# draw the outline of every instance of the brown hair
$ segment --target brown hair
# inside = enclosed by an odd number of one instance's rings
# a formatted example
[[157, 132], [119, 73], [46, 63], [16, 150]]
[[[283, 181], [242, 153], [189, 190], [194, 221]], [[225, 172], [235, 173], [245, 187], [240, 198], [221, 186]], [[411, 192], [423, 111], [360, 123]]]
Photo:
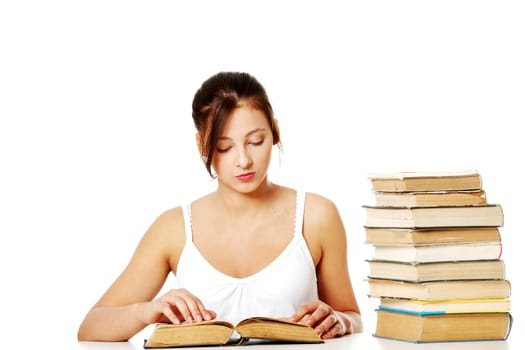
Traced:
[[192, 117], [196, 128], [199, 134], [201, 143], [199, 146], [203, 161], [209, 174], [213, 177], [211, 169], [213, 154], [225, 124], [232, 111], [243, 103], [246, 103], [252, 107], [263, 112], [270, 126], [273, 138], [273, 144], [281, 147], [280, 134], [269, 99], [263, 86], [253, 76], [243, 72], [220, 72], [207, 79], [195, 93], [192, 105]]

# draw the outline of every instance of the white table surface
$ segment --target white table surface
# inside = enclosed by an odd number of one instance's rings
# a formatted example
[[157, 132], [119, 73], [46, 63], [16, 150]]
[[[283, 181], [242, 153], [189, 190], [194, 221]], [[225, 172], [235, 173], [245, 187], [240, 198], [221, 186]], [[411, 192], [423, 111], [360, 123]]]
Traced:
[[[378, 350], [408, 350], [412, 349], [425, 350], [435, 350], [439, 349], [452, 350], [466, 350], [470, 349], [481, 350], [496, 350], [523, 349], [523, 345], [518, 344], [520, 339], [517, 334], [511, 334], [507, 340], [503, 341], [460, 342], [416, 344], [400, 341], [375, 338], [370, 333], [362, 333], [329, 340], [322, 344], [281, 344], [244, 346], [254, 350], [271, 350], [294, 349], [319, 350], [342, 350], [355, 349]], [[68, 349], [91, 350], [136, 350], [143, 349], [141, 340], [138, 338], [134, 338], [128, 342], [109, 343], [103, 342], [80, 342], [76, 343], [76, 347], [68, 347]], [[197, 349], [213, 350], [216, 349], [234, 348], [236, 347], [202, 347]]]

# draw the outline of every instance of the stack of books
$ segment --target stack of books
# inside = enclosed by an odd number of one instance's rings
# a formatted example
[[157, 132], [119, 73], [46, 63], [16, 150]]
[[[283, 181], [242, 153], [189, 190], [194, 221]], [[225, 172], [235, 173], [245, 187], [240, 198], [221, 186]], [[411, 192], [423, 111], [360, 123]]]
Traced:
[[373, 246], [373, 255], [368, 261], [370, 269], [368, 276], [369, 297], [378, 298], [375, 336], [385, 338], [416, 342], [502, 340], [508, 337], [512, 323], [510, 298], [511, 286], [505, 275], [505, 266], [502, 256], [502, 242], [499, 228], [503, 226], [503, 211], [501, 205], [487, 202], [486, 194], [482, 187], [481, 176], [475, 169], [457, 172], [411, 172], [370, 174], [369, 178], [376, 201], [375, 205], [364, 205], [366, 216], [366, 243]]

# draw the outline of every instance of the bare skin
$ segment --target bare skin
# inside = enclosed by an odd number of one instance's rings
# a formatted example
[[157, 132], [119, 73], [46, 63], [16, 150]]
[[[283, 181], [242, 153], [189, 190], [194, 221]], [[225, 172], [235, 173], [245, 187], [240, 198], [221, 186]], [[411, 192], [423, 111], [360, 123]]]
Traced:
[[[199, 250], [216, 269], [230, 276], [241, 278], [249, 276], [261, 270], [276, 258], [293, 238], [296, 190], [273, 184], [266, 178], [273, 144], [267, 121], [257, 110], [244, 106], [236, 109], [229, 119], [213, 161], [213, 166], [217, 174], [218, 186], [216, 191], [192, 202], [192, 225], [194, 241]], [[173, 289], [157, 297], [170, 272], [176, 274], [178, 262], [186, 239], [181, 207], [177, 207], [162, 213], [152, 224], [139, 243], [127, 267], [88, 313], [80, 326], [78, 333], [78, 340], [121, 341], [128, 340], [148, 325], [159, 322], [180, 323], [214, 319], [215, 311], [206, 309], [206, 304], [188, 290]], [[350, 319], [337, 317], [338, 313], [360, 313], [349, 277], [347, 260], [346, 233], [336, 206], [328, 199], [309, 192], [306, 196], [303, 233], [317, 271], [319, 300], [304, 305], [288, 320], [310, 324], [325, 339], [343, 335], [350, 331]], [[249, 181], [239, 181], [238, 175], [254, 173]]]

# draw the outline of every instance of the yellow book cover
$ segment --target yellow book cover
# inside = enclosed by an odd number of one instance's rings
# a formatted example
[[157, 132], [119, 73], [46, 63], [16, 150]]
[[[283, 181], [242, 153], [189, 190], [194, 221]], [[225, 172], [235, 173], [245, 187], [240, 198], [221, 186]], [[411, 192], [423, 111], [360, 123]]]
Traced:
[[438, 314], [461, 313], [474, 313], [497, 312], [509, 312], [511, 309], [511, 302], [508, 298], [498, 299], [474, 299], [462, 300], [458, 299], [452, 300], [440, 300], [436, 301], [416, 300], [393, 298], [381, 298], [380, 302], [379, 309], [418, 314]]

